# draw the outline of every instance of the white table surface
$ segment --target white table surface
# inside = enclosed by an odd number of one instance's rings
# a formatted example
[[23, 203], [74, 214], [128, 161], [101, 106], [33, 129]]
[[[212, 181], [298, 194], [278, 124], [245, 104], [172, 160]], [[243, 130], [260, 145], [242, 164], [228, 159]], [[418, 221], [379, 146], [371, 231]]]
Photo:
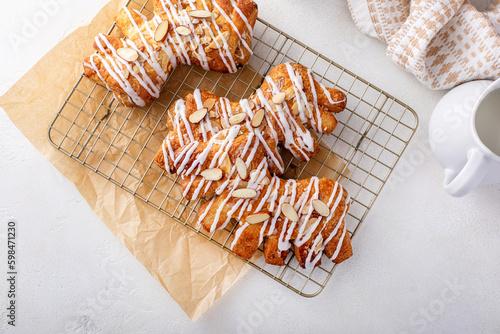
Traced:
[[[354, 256], [339, 267], [325, 289], [319, 296], [309, 299], [299, 296], [252, 269], [221, 299], [194, 324], [162, 287], [112, 234], [90, 209], [75, 187], [50, 165], [9, 120], [0, 110], [0, 332], [17, 333], [171, 333], [203, 332], [212, 333], [293, 333], [297, 332], [382, 333], [487, 333], [500, 331], [500, 186], [482, 186], [463, 199], [450, 198], [442, 189], [442, 169], [426, 148], [429, 116], [443, 92], [431, 92], [385, 57], [385, 45], [360, 34], [352, 22], [345, 1], [333, 0], [260, 1], [259, 6], [261, 17], [410, 105], [419, 115], [421, 125], [391, 178], [392, 185], [384, 189], [354, 240]], [[57, 1], [22, 0], [4, 3], [0, 18], [0, 90], [2, 94], [63, 37], [95, 15], [106, 0], [59, 0], [57, 8], [52, 6], [50, 20], [39, 26], [27, 43], [14, 50], [7, 36], [21, 33], [25, 20], [31, 20], [43, 10], [41, 4]], [[18, 223], [17, 247], [18, 257], [17, 317], [15, 328], [6, 324], [6, 224], [12, 218]]]

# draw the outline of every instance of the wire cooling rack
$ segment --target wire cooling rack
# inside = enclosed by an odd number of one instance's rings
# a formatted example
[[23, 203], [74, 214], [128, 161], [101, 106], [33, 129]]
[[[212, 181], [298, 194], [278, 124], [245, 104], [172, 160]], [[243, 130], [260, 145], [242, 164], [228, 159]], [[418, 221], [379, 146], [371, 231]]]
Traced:
[[[161, 97], [145, 108], [127, 108], [117, 103], [107, 88], [89, 80], [82, 75], [75, 84], [47, 131], [50, 142], [58, 149], [116, 185], [124, 189], [215, 244], [229, 251], [234, 226], [228, 226], [225, 230], [208, 233], [195, 224], [196, 212], [205, 200], [189, 201], [182, 198], [179, 177], [166, 173], [153, 163], [153, 158], [168, 133], [166, 125], [166, 110], [173, 101], [196, 88], [211, 90], [218, 95], [237, 100], [251, 95], [272, 67], [284, 62], [296, 62], [311, 68], [319, 81], [328, 86], [339, 88], [347, 94], [347, 109], [336, 116], [340, 122], [333, 135], [319, 136], [320, 152], [307, 163], [296, 160], [285, 152], [281, 152], [287, 167], [285, 175], [289, 177], [306, 178], [315, 175], [336, 179], [347, 189], [352, 199], [350, 211], [346, 219], [347, 231], [354, 237], [417, 128], [418, 119], [414, 111], [400, 101], [269, 24], [259, 19], [255, 25], [253, 43], [254, 53], [248, 65], [235, 74], [224, 74], [205, 71], [199, 67], [177, 66], [165, 85]], [[285, 266], [279, 267], [265, 264], [261, 249], [246, 263], [301, 295], [311, 297], [322, 291], [337, 266], [324, 257], [321, 265], [312, 270], [303, 270], [290, 251]], [[147, 15], [152, 14], [152, 0], [141, 3], [131, 0], [126, 5]], [[118, 34], [113, 24], [108, 34]]]

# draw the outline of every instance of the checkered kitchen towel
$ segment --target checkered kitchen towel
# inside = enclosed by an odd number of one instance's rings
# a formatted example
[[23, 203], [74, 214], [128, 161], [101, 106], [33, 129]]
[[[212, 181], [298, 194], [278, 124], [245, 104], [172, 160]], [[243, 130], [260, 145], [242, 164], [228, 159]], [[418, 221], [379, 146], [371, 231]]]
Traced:
[[480, 12], [466, 0], [348, 0], [351, 13], [357, 26], [363, 33], [375, 37], [388, 44], [387, 54], [396, 64], [412, 73], [426, 86], [433, 89], [448, 89], [466, 81], [477, 79], [497, 79], [500, 75], [500, 0], [494, 1], [485, 12]]

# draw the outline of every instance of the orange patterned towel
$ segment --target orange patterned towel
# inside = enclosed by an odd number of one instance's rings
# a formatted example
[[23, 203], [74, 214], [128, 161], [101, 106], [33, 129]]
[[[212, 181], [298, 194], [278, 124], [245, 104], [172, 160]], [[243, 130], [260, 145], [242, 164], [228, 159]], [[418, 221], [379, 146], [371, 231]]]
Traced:
[[485, 12], [480, 12], [466, 0], [359, 0], [348, 0], [351, 13], [357, 26], [363, 33], [375, 37], [388, 44], [387, 54], [396, 64], [412, 73], [426, 86], [433, 89], [449, 89], [463, 82], [477, 79], [495, 79], [500, 77], [500, 0], [494, 1]]

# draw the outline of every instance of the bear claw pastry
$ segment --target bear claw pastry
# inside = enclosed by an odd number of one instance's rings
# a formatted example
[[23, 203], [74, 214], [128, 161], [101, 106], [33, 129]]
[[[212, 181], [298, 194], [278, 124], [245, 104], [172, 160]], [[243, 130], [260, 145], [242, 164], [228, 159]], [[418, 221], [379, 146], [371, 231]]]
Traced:
[[[212, 92], [198, 90], [177, 101], [168, 109], [167, 126], [171, 130], [154, 159], [170, 173], [178, 171], [173, 165], [175, 151], [189, 142], [205, 142], [222, 129], [226, 129], [235, 125], [244, 125], [240, 128], [253, 133], [263, 146], [272, 173], [283, 174], [284, 164], [278, 152], [278, 144], [283, 145], [293, 156], [302, 161], [306, 161], [316, 154], [319, 148], [313, 134], [303, 125], [308, 125], [318, 133], [331, 134], [338, 123], [334, 114], [344, 110], [346, 103], [346, 95], [338, 89], [326, 87], [315, 80], [311, 70], [299, 64], [288, 63], [278, 65], [271, 70], [260, 87], [252, 97], [234, 103], [225, 98], [216, 97]], [[206, 112], [200, 122], [191, 122], [190, 117], [200, 111]], [[254, 123], [260, 111], [262, 118], [258, 125]], [[234, 119], [242, 114], [241, 120]], [[171, 159], [164, 159], [165, 155]]]
[[122, 38], [100, 34], [95, 38], [94, 49], [98, 52], [84, 59], [84, 75], [97, 82], [104, 84], [112, 91], [119, 102], [127, 106], [143, 106], [157, 98], [169, 74], [178, 64], [199, 65], [205, 69], [223, 72], [236, 72], [238, 68], [246, 64], [252, 52], [251, 45], [253, 28], [257, 18], [257, 6], [252, 0], [154, 0], [154, 17], [149, 19], [139, 11], [125, 7], [121, 9], [115, 18], [116, 25], [126, 37]]

